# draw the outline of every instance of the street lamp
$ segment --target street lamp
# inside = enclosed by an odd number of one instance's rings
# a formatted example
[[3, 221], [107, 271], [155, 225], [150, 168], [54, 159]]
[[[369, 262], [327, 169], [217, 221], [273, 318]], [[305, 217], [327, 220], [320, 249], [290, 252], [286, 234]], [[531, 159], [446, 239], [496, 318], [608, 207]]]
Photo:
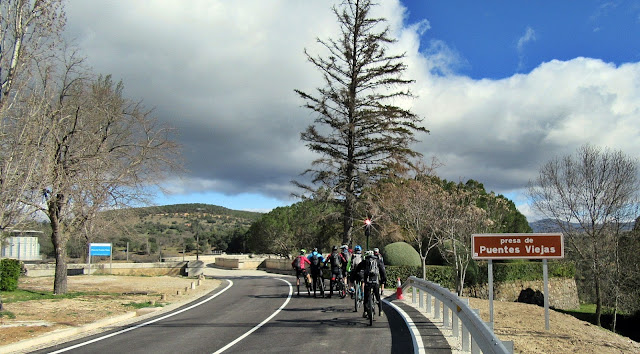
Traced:
[[365, 228], [366, 244], [366, 250], [369, 250], [369, 239], [371, 231], [371, 224], [372, 222], [370, 218], [366, 218], [364, 222], [365, 224]]

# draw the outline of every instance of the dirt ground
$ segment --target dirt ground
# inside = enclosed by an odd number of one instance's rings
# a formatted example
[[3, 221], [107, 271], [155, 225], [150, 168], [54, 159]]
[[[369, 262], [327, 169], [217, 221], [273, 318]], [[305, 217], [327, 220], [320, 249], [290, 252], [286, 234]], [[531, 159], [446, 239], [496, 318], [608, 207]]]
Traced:
[[[39, 336], [57, 330], [85, 325], [103, 319], [137, 311], [136, 308], [126, 304], [152, 302], [165, 307], [200, 296], [218, 286], [219, 280], [205, 279], [195, 289], [191, 289], [191, 283], [197, 284], [197, 279], [181, 277], [161, 276], [112, 276], [89, 275], [68, 277], [68, 291], [97, 292], [107, 292], [111, 295], [88, 295], [70, 299], [38, 300], [4, 304], [4, 308], [15, 315], [14, 320], [6, 317], [0, 318], [0, 346]], [[19, 289], [52, 291], [53, 287], [53, 277], [22, 277], [19, 281]]]
[[[166, 305], [182, 302], [199, 296], [215, 288], [220, 282], [206, 278], [195, 290], [184, 291], [196, 280], [182, 277], [98, 276], [74, 276], [68, 278], [70, 291], [107, 291], [114, 295], [86, 296], [73, 299], [31, 301], [5, 304], [6, 310], [15, 314], [16, 319], [0, 318], [0, 341], [3, 345], [38, 336], [54, 330], [78, 326], [102, 319], [127, 313], [136, 310], [124, 304], [152, 301]], [[513, 340], [516, 353], [565, 353], [569, 352], [592, 353], [640, 353], [640, 343], [633, 341], [567, 315], [550, 311], [550, 331], [545, 330], [544, 309], [534, 305], [494, 301], [495, 331], [501, 340]], [[53, 277], [20, 278], [20, 289], [52, 290]], [[480, 309], [480, 316], [488, 322], [489, 316], [488, 300], [470, 299], [471, 307]], [[166, 300], [161, 300], [164, 293]]]

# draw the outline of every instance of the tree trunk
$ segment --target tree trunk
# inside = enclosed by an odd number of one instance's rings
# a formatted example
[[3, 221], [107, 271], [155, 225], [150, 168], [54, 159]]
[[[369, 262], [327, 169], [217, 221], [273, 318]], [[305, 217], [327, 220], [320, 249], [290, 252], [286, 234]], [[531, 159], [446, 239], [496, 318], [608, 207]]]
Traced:
[[351, 190], [348, 190], [346, 195], [345, 202], [343, 218], [343, 233], [342, 244], [347, 245], [351, 244], [353, 225], [353, 218], [355, 210], [355, 198], [353, 195]]
[[55, 272], [53, 293], [56, 295], [67, 293], [67, 274], [66, 251], [66, 245], [67, 241], [62, 232], [60, 221], [60, 213], [62, 206], [64, 203], [64, 196], [60, 194], [56, 194], [48, 203], [48, 213], [52, 230], [51, 239], [54, 247], [56, 263]]
[[602, 303], [601, 291], [600, 280], [598, 275], [595, 275], [595, 282], [594, 280], [595, 285], [596, 305], [596, 314], [595, 312], [596, 320], [596, 324], [597, 326], [601, 326]]

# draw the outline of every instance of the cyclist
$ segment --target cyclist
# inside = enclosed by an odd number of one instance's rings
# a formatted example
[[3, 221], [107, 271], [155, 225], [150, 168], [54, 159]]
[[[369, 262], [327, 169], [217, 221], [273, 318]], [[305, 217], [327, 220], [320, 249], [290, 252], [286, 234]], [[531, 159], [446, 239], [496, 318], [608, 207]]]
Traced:
[[292, 265], [296, 272], [297, 295], [300, 296], [300, 276], [306, 277], [308, 282], [311, 282], [310, 276], [306, 270], [305, 264], [311, 264], [310, 260], [305, 256], [306, 252], [306, 249], [301, 249], [299, 255], [293, 260]]
[[355, 271], [363, 271], [364, 295], [364, 310], [363, 317], [367, 317], [367, 313], [369, 304], [369, 298], [372, 288], [378, 307], [378, 315], [382, 317], [380, 297], [380, 283], [386, 282], [386, 274], [384, 266], [381, 260], [374, 255], [373, 251], [367, 251], [365, 255], [365, 260], [358, 265]]
[[349, 282], [350, 290], [352, 293], [355, 291], [354, 286], [355, 282], [361, 279], [361, 274], [357, 273], [356, 270], [357, 266], [361, 263], [363, 259], [362, 248], [360, 245], [355, 245], [354, 252], [351, 257], [350, 264]]
[[339, 252], [337, 246], [333, 246], [331, 254], [327, 258], [326, 266], [330, 266], [331, 273], [330, 284], [330, 293], [328, 297], [331, 298], [333, 294], [333, 289], [335, 281], [339, 279], [342, 281], [342, 270], [343, 264], [346, 264], [347, 262], [342, 253]]
[[[322, 272], [322, 267], [325, 262], [324, 257], [318, 251], [315, 247], [312, 252], [308, 257], [308, 259], [310, 262], [310, 269], [312, 280], [314, 295], [316, 298], [316, 284], [318, 283], [318, 279], [324, 283]], [[325, 293], [322, 293], [323, 298]]]
[[342, 278], [345, 288], [347, 288], [348, 282], [348, 276], [350, 268], [351, 254], [349, 250], [347, 245], [343, 245], [339, 248], [341, 248], [341, 253], [345, 261], [343, 262], [341, 270], [342, 271], [343, 279]]
[[[376, 247], [373, 251], [375, 256], [380, 260], [380, 264], [381, 262], [384, 266], [384, 260], [382, 255], [379, 250], [380, 249]], [[380, 294], [381, 292], [381, 295], [384, 290], [384, 283], [383, 281], [380, 285]]]

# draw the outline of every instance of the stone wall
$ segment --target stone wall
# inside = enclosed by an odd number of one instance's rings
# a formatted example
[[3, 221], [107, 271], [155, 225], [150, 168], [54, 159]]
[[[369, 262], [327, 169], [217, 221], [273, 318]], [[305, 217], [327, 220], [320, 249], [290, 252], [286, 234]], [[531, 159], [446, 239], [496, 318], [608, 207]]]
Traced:
[[[149, 276], [168, 275], [179, 275], [186, 262], [162, 262], [160, 263], [107, 263], [91, 264], [91, 270], [88, 264], [67, 264], [68, 275], [97, 274], [130, 275], [145, 275]], [[25, 264], [26, 273], [25, 275], [29, 277], [52, 276], [55, 274], [55, 264]]]
[[[549, 306], [559, 309], [574, 309], [579, 308], [579, 302], [577, 288], [575, 279], [571, 278], [550, 278], [548, 286], [549, 290]], [[537, 281], [521, 281], [494, 283], [494, 299], [498, 301], [504, 301], [513, 302], [517, 301], [523, 291], [530, 289], [537, 293], [544, 294], [544, 285], [542, 280]], [[474, 297], [484, 299], [489, 297], [487, 284], [464, 288], [463, 296]]]

